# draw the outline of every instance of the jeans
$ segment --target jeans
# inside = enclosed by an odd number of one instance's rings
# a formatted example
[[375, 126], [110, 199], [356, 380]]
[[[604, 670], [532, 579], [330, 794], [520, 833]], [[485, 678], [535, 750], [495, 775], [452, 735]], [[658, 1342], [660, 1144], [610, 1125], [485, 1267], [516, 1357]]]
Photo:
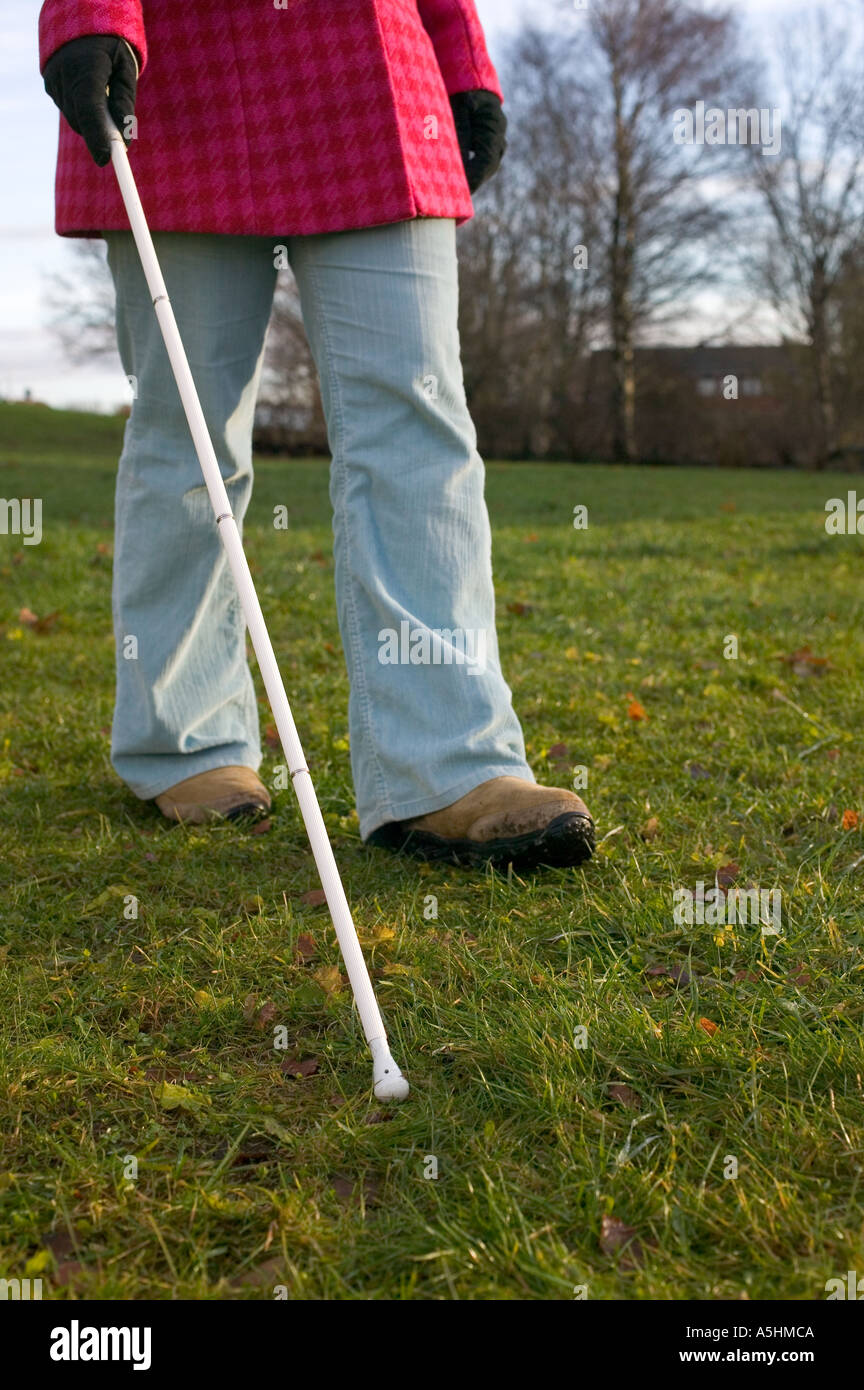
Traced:
[[[458, 291], [454, 221], [424, 219], [351, 232], [297, 237], [283, 241], [300, 293], [304, 321], [320, 377], [332, 459], [330, 480], [338, 615], [350, 682], [349, 722], [352, 769], [362, 838], [384, 825], [444, 808], [490, 778], [508, 775], [534, 781], [498, 657], [484, 471], [464, 393], [457, 323]], [[117, 652], [112, 765], [140, 798], [154, 797], [185, 778], [225, 765], [261, 765], [256, 699], [246, 657], [244, 623], [131, 233], [106, 234], [116, 291], [118, 340], [123, 366], [137, 386], [117, 478], [113, 613]], [[234, 513], [240, 525], [253, 487], [251, 427], [276, 279], [273, 238], [156, 233], [156, 247]]]

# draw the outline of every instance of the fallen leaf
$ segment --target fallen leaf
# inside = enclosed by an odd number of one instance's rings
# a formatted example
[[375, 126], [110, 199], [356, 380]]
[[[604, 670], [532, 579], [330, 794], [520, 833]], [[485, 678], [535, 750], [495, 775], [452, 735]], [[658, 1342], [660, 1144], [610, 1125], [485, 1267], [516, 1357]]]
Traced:
[[642, 1248], [636, 1237], [636, 1230], [616, 1217], [606, 1214], [602, 1219], [599, 1243], [602, 1253], [612, 1256], [622, 1250], [627, 1249], [629, 1259], [634, 1263], [642, 1262]]
[[284, 1074], [296, 1078], [308, 1077], [316, 1074], [319, 1069], [319, 1061], [311, 1056], [303, 1059], [292, 1058], [284, 1060], [281, 1064], [280, 1069]]
[[710, 779], [712, 774], [699, 764], [694, 762], [686, 764], [686, 769], [693, 780], [706, 779]]
[[737, 881], [740, 874], [740, 868], [738, 864], [733, 861], [719, 867], [716, 872], [715, 878], [716, 886], [723, 891], [733, 886]]
[[845, 831], [855, 830], [859, 828], [860, 820], [858, 813], [850, 808], [843, 811], [841, 822], [841, 828]]
[[251, 833], [255, 835], [262, 835], [268, 833], [272, 827], [272, 823], [270, 819], [265, 819], [255, 823], [251, 829]]
[[154, 1093], [155, 1097], [163, 1109], [169, 1110], [182, 1109], [193, 1113], [210, 1104], [210, 1098], [193, 1092], [187, 1088], [170, 1082], [163, 1082]]
[[779, 657], [780, 661], [790, 665], [794, 674], [803, 677], [809, 677], [822, 674], [827, 669], [831, 668], [831, 661], [827, 658], [815, 656], [809, 646], [805, 646], [789, 655]]
[[365, 1123], [370, 1126], [386, 1123], [390, 1121], [394, 1118], [394, 1112], [388, 1111], [376, 1110], [370, 1114]]
[[274, 750], [281, 749], [281, 742], [277, 728], [274, 724], [267, 724], [265, 731], [265, 742], [267, 747]]
[[567, 745], [562, 743], [558, 743], [551, 746], [548, 751], [547, 757], [550, 762], [560, 764], [569, 762], [569, 754]]
[[262, 1032], [268, 1029], [277, 1013], [276, 1004], [269, 1002], [263, 1005], [259, 1010], [254, 1020], [254, 1025], [257, 1030]]
[[635, 1090], [625, 1083], [614, 1083], [609, 1086], [609, 1096], [629, 1109], [638, 1110], [642, 1109], [642, 1098]]
[[330, 1180], [331, 1186], [338, 1199], [342, 1202], [353, 1202], [359, 1204], [362, 1199], [368, 1207], [377, 1205], [381, 1188], [381, 1181], [374, 1177], [366, 1177], [356, 1182], [342, 1174], [336, 1174]]
[[75, 1242], [67, 1229], [59, 1229], [46, 1235], [43, 1239], [42, 1243], [45, 1248], [51, 1251], [55, 1261], [60, 1262], [70, 1255], [75, 1253], [76, 1249]]
[[841, 755], [841, 751], [838, 749], [828, 749], [826, 755], [830, 761], [834, 761], [838, 760]]
[[344, 987], [344, 979], [337, 965], [319, 967], [312, 976], [325, 993], [329, 996], [339, 993]]
[[657, 817], [651, 817], [645, 822], [640, 831], [641, 838], [646, 842], [651, 842], [657, 837], [660, 828], [660, 824]]
[[246, 998], [243, 1005], [243, 1014], [244, 1018], [247, 1022], [251, 1022], [257, 1009], [257, 997], [253, 994], [249, 994]]
[[648, 717], [643, 705], [639, 702], [631, 692], [628, 692], [625, 697], [629, 701], [627, 713], [630, 719], [636, 721], [647, 721]]
[[682, 966], [671, 965], [667, 971], [668, 977], [677, 985], [684, 987], [688, 986], [691, 981], [691, 977], [687, 970]]
[[56, 610], [40, 618], [27, 607], [20, 609], [19, 616], [19, 621], [32, 630], [42, 633], [49, 631], [55, 624], [60, 614], [60, 610]]
[[300, 961], [314, 959], [318, 953], [318, 949], [314, 940], [309, 934], [301, 934], [298, 939], [295, 954]]
[[507, 612], [520, 617], [525, 616], [533, 612], [533, 606], [520, 602], [507, 603]]
[[718, 1025], [709, 1019], [703, 1017], [699, 1019], [698, 1026], [704, 1030], [709, 1036], [713, 1036], [718, 1030]]
[[265, 905], [263, 898], [259, 895], [253, 895], [246, 899], [242, 905], [242, 910], [248, 915], [258, 915], [264, 911]]
[[232, 1288], [239, 1289], [250, 1287], [273, 1287], [283, 1282], [281, 1275], [284, 1269], [284, 1258], [280, 1255], [270, 1259], [254, 1269], [245, 1271], [228, 1282]]
[[680, 987], [687, 987], [691, 981], [691, 976], [682, 965], [653, 965], [645, 970], [645, 974], [650, 977], [662, 976], [667, 977]]
[[326, 905], [326, 895], [323, 889], [313, 889], [301, 895], [300, 901], [305, 905], [312, 906], [319, 906]]

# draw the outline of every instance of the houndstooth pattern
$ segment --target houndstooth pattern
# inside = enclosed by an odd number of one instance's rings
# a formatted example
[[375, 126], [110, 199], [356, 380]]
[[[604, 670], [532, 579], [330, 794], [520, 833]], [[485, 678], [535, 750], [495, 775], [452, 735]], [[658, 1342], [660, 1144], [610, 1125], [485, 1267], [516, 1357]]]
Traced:
[[[467, 219], [473, 211], [447, 95], [481, 87], [501, 94], [473, 0], [287, 0], [285, 9], [263, 0], [45, 0], [39, 20], [41, 67], [64, 42], [91, 33], [114, 33], [130, 41], [142, 67], [137, 100], [138, 138], [131, 143], [130, 157], [150, 224], [153, 230], [284, 236], [353, 229], [425, 216]], [[56, 187], [56, 229], [64, 235], [84, 235], [129, 227], [112, 170], [96, 168], [81, 140], [61, 117]]]

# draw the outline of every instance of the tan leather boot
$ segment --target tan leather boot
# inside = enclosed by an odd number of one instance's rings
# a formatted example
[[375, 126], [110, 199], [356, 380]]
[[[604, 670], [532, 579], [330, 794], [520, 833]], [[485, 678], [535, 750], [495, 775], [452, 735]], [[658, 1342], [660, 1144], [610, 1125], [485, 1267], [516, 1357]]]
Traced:
[[157, 807], [168, 819], [189, 824], [201, 824], [220, 818], [232, 820], [243, 817], [258, 818], [270, 811], [271, 801], [269, 793], [254, 771], [246, 766], [227, 766], [211, 770], [189, 778], [168, 789], [155, 799]]
[[543, 787], [514, 777], [499, 777], [483, 783], [449, 807], [399, 824], [384, 826], [370, 837], [371, 843], [413, 854], [420, 858], [471, 864], [490, 862], [501, 868], [510, 863], [525, 870], [542, 864], [561, 868], [581, 864], [591, 857], [594, 847], [594, 823], [583, 800], [568, 790]]

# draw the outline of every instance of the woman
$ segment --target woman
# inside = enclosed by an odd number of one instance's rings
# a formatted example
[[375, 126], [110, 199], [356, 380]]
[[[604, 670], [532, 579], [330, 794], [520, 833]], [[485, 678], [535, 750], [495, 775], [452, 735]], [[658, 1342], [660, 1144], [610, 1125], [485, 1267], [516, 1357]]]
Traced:
[[117, 695], [112, 737], [112, 765], [136, 795], [184, 822], [267, 811], [271, 798], [257, 776], [261, 752], [243, 622], [109, 159], [107, 113], [123, 131], [235, 515], [242, 521], [252, 486], [251, 434], [264, 340], [282, 246], [299, 285], [304, 321], [320, 377], [331, 448], [337, 602], [350, 680], [351, 753], [361, 835], [374, 843], [467, 862], [576, 864], [591, 856], [594, 829], [586, 807], [572, 792], [536, 786], [498, 656], [483, 468], [465, 398], [457, 326], [456, 225], [472, 216], [471, 193], [498, 168], [505, 146], [501, 93], [472, 0], [213, 0], [204, 6], [160, 0], [47, 0], [40, 14], [40, 57], [45, 86], [62, 111], [57, 181], [57, 232], [106, 237], [116, 290], [119, 354], [136, 391], [118, 472], [113, 606], [117, 653]]

